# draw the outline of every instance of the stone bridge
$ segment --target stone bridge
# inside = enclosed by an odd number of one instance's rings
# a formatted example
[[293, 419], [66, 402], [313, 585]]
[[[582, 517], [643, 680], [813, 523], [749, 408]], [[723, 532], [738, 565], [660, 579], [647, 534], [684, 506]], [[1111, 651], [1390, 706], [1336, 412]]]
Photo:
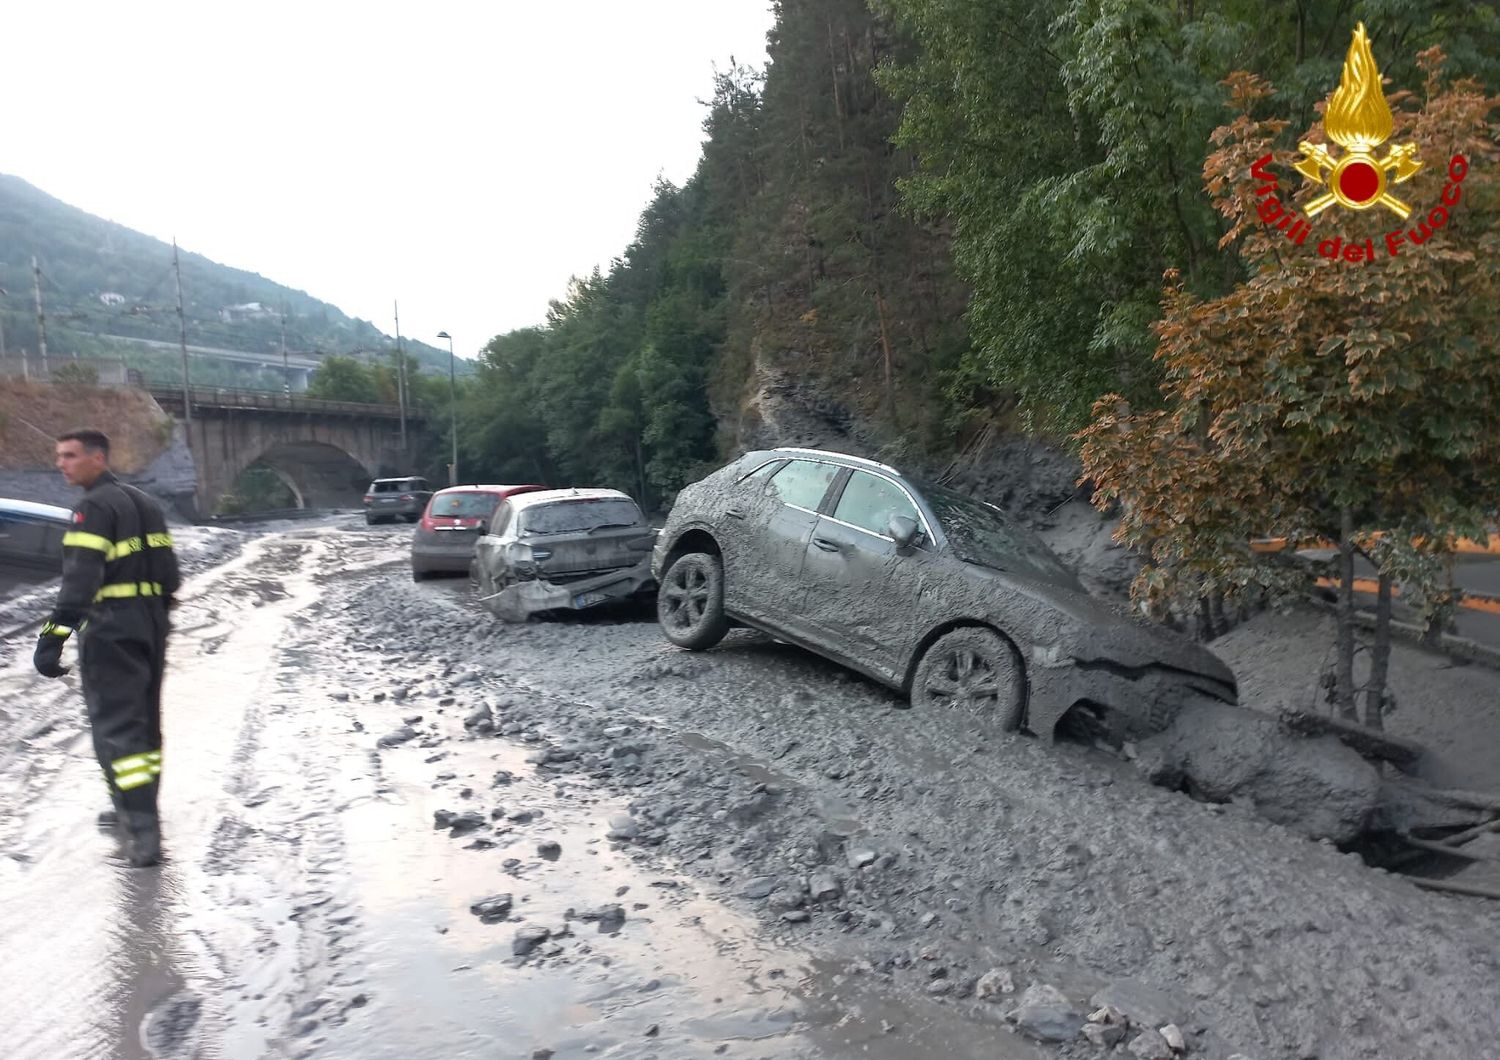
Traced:
[[[371, 478], [412, 473], [402, 451], [399, 407], [319, 400], [263, 392], [194, 388], [185, 396], [182, 388], [152, 387], [150, 392], [159, 405], [186, 426], [197, 482], [194, 508], [201, 517], [210, 514], [244, 471], [258, 462], [271, 468], [295, 495], [300, 508], [357, 507]], [[407, 410], [408, 430], [421, 417]], [[191, 401], [191, 417], [185, 415], [185, 399]]]

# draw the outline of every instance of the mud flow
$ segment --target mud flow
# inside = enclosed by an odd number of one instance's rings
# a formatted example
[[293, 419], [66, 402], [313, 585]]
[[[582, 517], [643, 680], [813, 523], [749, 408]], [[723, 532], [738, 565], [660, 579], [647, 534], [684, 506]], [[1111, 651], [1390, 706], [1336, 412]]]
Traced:
[[[168, 861], [157, 870], [128, 870], [115, 837], [92, 823], [106, 801], [92, 764], [75, 674], [53, 683], [29, 673], [29, 652], [8, 644], [0, 685], [5, 705], [0, 880], [5, 894], [0, 1021], [8, 1028], [6, 1055], [29, 1058], [537, 1056], [1035, 1057], [1049, 1054], [1012, 1035], [992, 1012], [960, 1013], [873, 975], [862, 957], [765, 930], [755, 905], [735, 896], [745, 881], [696, 873], [632, 826], [631, 790], [547, 768], [542, 720], [508, 736], [473, 731], [465, 716], [547, 681], [466, 664], [463, 644], [438, 654], [410, 628], [499, 638], [493, 618], [474, 612], [463, 580], [410, 586], [402, 527], [365, 529], [351, 522], [246, 534], [236, 555], [197, 574], [176, 611], [167, 689], [163, 826]], [[797, 790], [796, 780], [704, 734], [686, 731], [680, 746], [752, 782]], [[635, 637], [651, 630], [635, 611], [621, 617], [535, 625], [526, 636]], [[838, 799], [810, 796], [835, 829], [858, 830]], [[616, 745], [654, 726], [648, 718], [617, 720]]]

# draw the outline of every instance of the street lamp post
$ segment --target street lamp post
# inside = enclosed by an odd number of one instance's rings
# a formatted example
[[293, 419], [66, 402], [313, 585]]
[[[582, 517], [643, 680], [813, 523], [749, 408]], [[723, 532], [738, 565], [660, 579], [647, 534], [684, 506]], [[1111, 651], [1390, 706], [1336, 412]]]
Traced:
[[456, 393], [453, 342], [452, 337], [445, 331], [438, 333], [437, 337], [448, 341], [450, 352], [450, 417], [451, 447], [451, 462], [449, 468], [449, 485], [456, 485], [458, 481], [458, 454], [456, 420]]

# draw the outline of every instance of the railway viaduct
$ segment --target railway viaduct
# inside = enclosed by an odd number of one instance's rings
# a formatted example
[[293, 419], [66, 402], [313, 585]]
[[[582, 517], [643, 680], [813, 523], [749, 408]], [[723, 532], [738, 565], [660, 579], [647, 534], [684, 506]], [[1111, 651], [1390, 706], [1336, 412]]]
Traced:
[[[295, 495], [300, 508], [358, 507], [365, 488], [373, 477], [410, 473], [403, 458], [400, 409], [396, 406], [319, 400], [265, 392], [194, 388], [186, 394], [181, 388], [151, 387], [151, 394], [158, 404], [185, 426], [197, 482], [194, 506], [198, 515], [208, 516], [245, 470], [257, 463], [270, 467]], [[421, 417], [407, 411], [408, 426]]]

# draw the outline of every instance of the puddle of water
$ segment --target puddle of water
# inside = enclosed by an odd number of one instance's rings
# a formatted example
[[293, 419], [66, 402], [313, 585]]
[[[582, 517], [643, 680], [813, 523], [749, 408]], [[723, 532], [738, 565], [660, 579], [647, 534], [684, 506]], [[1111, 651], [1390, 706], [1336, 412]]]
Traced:
[[[176, 619], [164, 689], [165, 767], [162, 796], [164, 843], [169, 861], [158, 870], [140, 873], [125, 868], [115, 835], [95, 829], [93, 818], [106, 801], [82, 722], [83, 707], [76, 687], [58, 690], [71, 699], [50, 729], [36, 734], [5, 772], [33, 793], [33, 801], [6, 824], [6, 858], [0, 858], [0, 885], [7, 897], [0, 965], [15, 972], [0, 995], [0, 1024], [7, 1028], [6, 1055], [51, 1060], [63, 1056], [134, 1060], [191, 1050], [199, 1019], [213, 1020], [212, 1005], [186, 987], [220, 980], [224, 941], [235, 937], [220, 892], [203, 867], [224, 807], [238, 802], [233, 790], [248, 718], [260, 707], [275, 676], [276, 647], [286, 632], [288, 614], [316, 599], [319, 590], [302, 570], [318, 561], [319, 545], [287, 551], [270, 539], [248, 543], [242, 555], [192, 582]], [[274, 915], [274, 894], [255, 899]]]
[[[692, 880], [639, 863], [637, 853], [605, 839], [608, 818], [624, 806], [571, 780], [566, 800], [524, 761], [525, 749], [494, 740], [452, 741], [441, 763], [424, 764], [428, 751], [411, 745], [382, 757], [390, 798], [353, 807], [342, 816], [368, 944], [361, 985], [371, 1002], [341, 1026], [323, 1027], [315, 1044], [320, 1055], [406, 1058], [418, 1042], [427, 1056], [524, 1056], [549, 1048], [556, 1060], [653, 1055], [662, 1058], [747, 1055], [787, 1057], [874, 1057], [880, 1060], [946, 1060], [969, 1056], [1008, 1060], [1042, 1056], [986, 1018], [971, 1018], [926, 999], [899, 1000], [877, 981], [764, 938], [759, 922], [702, 896]], [[531, 823], [500, 822], [457, 839], [432, 827], [434, 810], [478, 811], [488, 818], [493, 807], [539, 813]], [[566, 931], [523, 964], [511, 952], [516, 931], [531, 925]], [[469, 911], [470, 903], [499, 892], [513, 895], [511, 920], [484, 924]], [[627, 911], [622, 926], [568, 920], [567, 913], [616, 903]], [[561, 844], [555, 862], [537, 853], [543, 839]], [[491, 790], [490, 777], [503, 768], [516, 782]], [[465, 849], [478, 836], [496, 843], [490, 849]], [[434, 786], [432, 776], [450, 771], [458, 776]], [[475, 798], [456, 797], [467, 785]]]

